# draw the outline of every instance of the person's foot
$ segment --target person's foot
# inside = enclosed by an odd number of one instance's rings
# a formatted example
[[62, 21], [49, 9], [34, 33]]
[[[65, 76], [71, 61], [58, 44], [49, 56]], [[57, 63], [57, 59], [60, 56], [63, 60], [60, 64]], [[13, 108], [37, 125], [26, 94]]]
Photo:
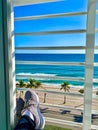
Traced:
[[21, 116], [21, 112], [24, 107], [24, 103], [25, 103], [23, 99], [21, 98], [16, 98], [16, 114], [17, 116]]
[[37, 95], [34, 91], [29, 90], [27, 91], [26, 91], [24, 99], [25, 103], [23, 112], [26, 110], [30, 111], [34, 117], [34, 120], [36, 124], [36, 129], [43, 129], [44, 125], [45, 125], [45, 121], [43, 116], [40, 111], [39, 104], [39, 99]]

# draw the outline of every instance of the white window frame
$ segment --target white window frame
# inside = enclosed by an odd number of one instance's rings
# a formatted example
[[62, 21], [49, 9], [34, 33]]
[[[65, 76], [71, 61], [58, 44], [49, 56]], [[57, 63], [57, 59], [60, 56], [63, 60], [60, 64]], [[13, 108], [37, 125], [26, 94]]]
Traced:
[[[15, 93], [16, 92], [15, 85], [15, 59], [14, 40], [14, 18], [12, 1], [10, 0], [0, 0], [0, 36], [1, 40], [0, 47], [0, 66], [1, 64], [0, 71], [1, 76], [0, 79], [0, 112], [1, 110], [0, 117], [0, 129], [3, 130], [12, 130], [14, 126], [14, 119], [16, 98]], [[87, 18], [86, 37], [86, 55], [85, 74], [85, 86], [84, 103], [83, 126], [83, 130], [90, 130], [91, 128], [91, 121], [92, 103], [92, 94], [93, 76], [93, 72], [94, 58], [95, 38], [95, 25], [96, 9], [96, 5], [97, 1], [95, 0], [88, 0], [88, 7]], [[23, 2], [24, 3], [18, 2], [20, 3], [19, 5], [14, 2], [14, 6], [18, 6], [23, 4], [27, 4], [27, 1]], [[53, 0], [40, 0], [40, 3], [45, 1], [48, 2]], [[48, 32], [49, 34], [52, 32]]]
[[14, 122], [15, 106], [16, 101], [15, 92], [16, 87], [15, 86], [15, 59], [14, 42], [14, 34], [13, 36], [14, 29], [13, 10], [12, 1], [10, 0], [0, 0], [0, 39], [1, 37], [0, 46], [0, 80], [0, 114], [0, 129], [3, 130], [12, 130], [14, 126]]

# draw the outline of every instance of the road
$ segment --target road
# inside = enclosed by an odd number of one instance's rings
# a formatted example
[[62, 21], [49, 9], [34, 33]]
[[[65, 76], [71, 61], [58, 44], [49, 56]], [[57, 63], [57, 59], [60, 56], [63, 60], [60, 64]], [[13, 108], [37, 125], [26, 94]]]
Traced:
[[[63, 120], [75, 122], [80, 124], [83, 123], [83, 114], [82, 116], [81, 112], [73, 111], [68, 111], [64, 110], [66, 111], [58, 109], [57, 111], [57, 109], [55, 110], [48, 108], [50, 109], [45, 109], [47, 110], [43, 111], [43, 115], [46, 117], [48, 117], [62, 120]], [[92, 125], [98, 125], [98, 115], [93, 115], [92, 118]], [[75, 128], [75, 130], [82, 130], [79, 128]]]

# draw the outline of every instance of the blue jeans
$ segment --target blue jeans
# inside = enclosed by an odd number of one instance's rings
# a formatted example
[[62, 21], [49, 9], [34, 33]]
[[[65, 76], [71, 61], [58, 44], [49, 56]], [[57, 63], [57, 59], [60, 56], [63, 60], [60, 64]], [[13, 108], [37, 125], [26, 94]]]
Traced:
[[35, 123], [29, 116], [25, 115], [21, 117], [18, 123], [14, 129], [15, 130], [35, 130], [36, 123], [35, 125]]

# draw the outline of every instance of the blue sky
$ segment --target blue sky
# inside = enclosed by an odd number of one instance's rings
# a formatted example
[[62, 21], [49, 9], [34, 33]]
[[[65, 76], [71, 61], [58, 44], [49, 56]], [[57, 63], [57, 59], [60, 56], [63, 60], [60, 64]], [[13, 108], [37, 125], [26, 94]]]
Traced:
[[[15, 22], [15, 32], [29, 32], [44, 31], [61, 30], [80, 29], [86, 29], [86, 16], [73, 16], [75, 17], [70, 17], [54, 18], [37, 20], [21, 21], [19, 21]], [[31, 16], [36, 15], [52, 14], [57, 13], [74, 12], [83, 11], [87, 11], [87, 0], [63, 0], [65, 1], [49, 3], [39, 4], [29, 5], [27, 6], [15, 7], [14, 10], [15, 17]], [[68, 35], [56, 35], [38, 36], [29, 36], [23, 37], [25, 36], [19, 36], [15, 37], [15, 45], [18, 46], [85, 46], [86, 35], [84, 34], [70, 34]], [[83, 51], [73, 51], [71, 50], [67, 51], [63, 50], [65, 51], [58, 50], [60, 51], [39, 51], [35, 50], [37, 51], [30, 51], [32, 53], [75, 53], [82, 53]], [[98, 44], [98, 34], [97, 32], [95, 42], [97, 46]], [[98, 28], [98, 16], [97, 14], [96, 23], [96, 28]], [[98, 3], [97, 5], [97, 10], [98, 8]], [[24, 51], [24, 52], [28, 52], [29, 51]]]

